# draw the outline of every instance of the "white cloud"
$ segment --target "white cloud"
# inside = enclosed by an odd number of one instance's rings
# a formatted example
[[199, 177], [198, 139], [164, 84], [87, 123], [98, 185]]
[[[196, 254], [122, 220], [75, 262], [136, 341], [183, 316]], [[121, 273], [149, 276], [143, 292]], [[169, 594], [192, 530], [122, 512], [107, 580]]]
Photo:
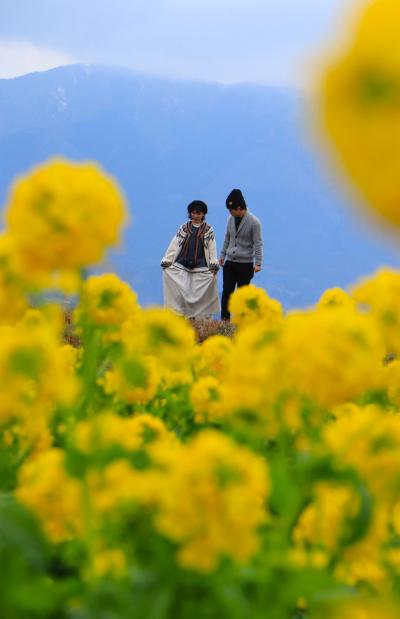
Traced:
[[37, 71], [43, 71], [58, 66], [72, 64], [76, 61], [73, 57], [63, 52], [47, 47], [39, 46], [24, 40], [14, 40], [0, 39], [0, 78], [11, 78]]

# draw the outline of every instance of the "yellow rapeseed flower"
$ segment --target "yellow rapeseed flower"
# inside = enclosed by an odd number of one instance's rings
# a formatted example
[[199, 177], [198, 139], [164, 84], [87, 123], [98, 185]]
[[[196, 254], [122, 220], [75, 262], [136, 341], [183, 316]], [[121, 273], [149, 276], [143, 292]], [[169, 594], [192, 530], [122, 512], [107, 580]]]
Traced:
[[115, 182], [102, 171], [96, 163], [74, 163], [61, 159], [54, 159], [41, 166], [34, 168], [26, 176], [18, 178], [11, 190], [6, 213], [6, 220], [14, 245], [14, 251], [19, 261], [19, 266], [25, 279], [30, 280], [48, 275], [54, 271], [76, 271], [93, 264], [102, 259], [106, 250], [118, 242], [120, 230], [126, 216], [124, 200]]
[[271, 330], [279, 328], [282, 322], [283, 311], [280, 303], [276, 300], [269, 297], [264, 289], [255, 286], [251, 284], [250, 285], [237, 288], [231, 296], [229, 303], [229, 309], [232, 314], [232, 323], [239, 325], [247, 325], [263, 319]]
[[303, 564], [311, 563], [313, 555], [317, 552], [325, 553], [325, 565], [332, 561], [332, 557], [336, 559], [334, 572], [337, 579], [351, 586], [366, 582], [375, 588], [381, 590], [389, 576], [384, 563], [383, 549], [390, 539], [390, 522], [389, 513], [386, 506], [374, 505], [374, 511], [367, 532], [362, 538], [351, 545], [343, 546], [343, 542], [349, 530], [349, 525], [359, 512], [360, 508], [360, 497], [355, 487], [349, 484], [345, 485], [333, 482], [320, 482], [313, 488], [313, 499], [304, 509], [293, 532], [293, 538], [296, 550], [304, 553], [306, 559]]
[[143, 469], [135, 469], [127, 459], [120, 458], [112, 461], [102, 469], [94, 468], [89, 471], [87, 476], [90, 500], [93, 518], [99, 523], [103, 522], [107, 526], [111, 519], [118, 520], [131, 508], [135, 509], [139, 506], [152, 508], [156, 507], [159, 503], [162, 490], [168, 482], [167, 477], [156, 466]]
[[268, 323], [261, 322], [242, 326], [235, 335], [231, 351], [227, 358], [223, 376], [221, 376], [221, 384], [219, 389], [222, 411], [228, 424], [246, 433], [250, 433], [265, 437], [275, 437], [278, 429], [276, 417], [273, 408], [273, 404], [279, 392], [279, 384], [278, 377], [283, 373], [277, 354], [279, 336], [276, 342], [276, 334], [268, 329]]
[[303, 511], [293, 533], [294, 543], [308, 547], [314, 545], [318, 548], [322, 548], [330, 555], [335, 552], [342, 536], [347, 520], [355, 517], [359, 508], [359, 498], [353, 487], [330, 482], [321, 482], [313, 488], [313, 500]]
[[321, 310], [328, 309], [334, 309], [338, 307], [346, 306], [353, 307], [355, 306], [355, 302], [348, 293], [338, 286], [334, 288], [325, 290], [321, 296], [318, 302], [316, 307]]
[[196, 346], [194, 330], [185, 318], [176, 314], [170, 310], [162, 308], [150, 308], [141, 311], [123, 324], [121, 331], [121, 339], [127, 359], [140, 358], [147, 356], [152, 358], [159, 379], [167, 386], [191, 383], [192, 371], [196, 356]]
[[80, 482], [69, 477], [66, 472], [64, 464], [64, 452], [59, 449], [51, 449], [25, 461], [19, 473], [18, 486], [15, 493], [18, 500], [36, 514], [44, 530], [50, 539], [56, 543], [73, 538], [82, 532], [83, 527], [82, 506], [82, 491]]
[[[281, 425], [286, 426], [291, 430], [297, 430], [302, 424], [301, 417], [302, 401], [313, 403], [314, 418], [308, 416], [309, 423], [320, 425], [325, 411], [333, 406], [347, 402], [368, 392], [383, 388], [382, 365], [385, 350], [378, 325], [372, 318], [350, 306], [339, 306], [333, 311], [312, 310], [289, 312], [277, 333], [262, 328], [263, 322], [241, 328], [235, 337], [221, 386], [221, 405], [229, 422], [255, 429], [263, 436], [275, 436]], [[281, 412], [275, 408], [279, 399]]]
[[[142, 311], [140, 323], [137, 325], [139, 333], [135, 333], [131, 330], [127, 332], [127, 346], [135, 348], [135, 339], [143, 338], [144, 351], [148, 354], [155, 356], [161, 365], [164, 365], [171, 369], [180, 370], [189, 366], [192, 362], [195, 351], [195, 336], [194, 331], [191, 326], [183, 317], [179, 316], [170, 310], [162, 308], [150, 308]], [[135, 329], [135, 320], [132, 328]]]
[[325, 130], [335, 146], [341, 163], [369, 205], [383, 217], [396, 225], [400, 225], [400, 151], [399, 147], [400, 141], [400, 6], [397, 0], [370, 0], [352, 25], [336, 53], [329, 62], [322, 80], [320, 105]]
[[222, 335], [214, 335], [203, 341], [201, 345], [197, 347], [197, 352], [194, 369], [197, 376], [204, 376], [211, 375], [223, 379], [229, 356], [232, 350], [233, 345], [231, 339]]
[[28, 320], [12, 327], [0, 327], [0, 382], [2, 386], [0, 400], [0, 422], [13, 418], [23, 417], [34, 414], [34, 409], [38, 415], [46, 415], [55, 405], [71, 403], [77, 392], [78, 384], [75, 375], [69, 370], [70, 358], [69, 352], [59, 342], [58, 338], [50, 326], [46, 328], [43, 324], [36, 325]]
[[397, 494], [397, 490], [400, 479], [400, 416], [395, 412], [384, 410], [375, 405], [361, 407], [354, 404], [345, 406], [342, 413], [340, 408], [334, 411], [337, 418], [334, 422], [327, 424], [323, 431], [323, 444], [328, 452], [335, 456], [340, 466], [350, 466], [360, 472], [362, 478], [375, 493], [382, 504], [384, 500], [392, 501]]
[[76, 321], [79, 322], [83, 315], [94, 325], [103, 328], [106, 338], [110, 340], [115, 340], [120, 338], [120, 332], [123, 323], [128, 320], [134, 320], [135, 315], [138, 315], [140, 308], [137, 302], [137, 296], [133, 291], [128, 284], [119, 279], [114, 273], [107, 273], [100, 275], [95, 275], [91, 276], [85, 281], [81, 291], [81, 299], [76, 311]]
[[231, 439], [215, 431], [203, 431], [186, 445], [169, 452], [166, 458], [167, 480], [162, 489], [158, 513], [155, 522], [159, 531], [179, 544], [178, 560], [183, 566], [205, 572], [215, 570], [221, 557], [226, 556], [239, 563], [247, 563], [258, 549], [257, 529], [266, 519], [265, 503], [269, 490], [268, 468], [265, 461], [247, 449], [233, 443]]
[[21, 318], [26, 309], [28, 304], [24, 291], [24, 284], [13, 268], [12, 259], [13, 244], [10, 235], [3, 233], [0, 236], [0, 324], [13, 324]]
[[387, 353], [400, 353], [400, 272], [390, 268], [381, 268], [371, 276], [364, 278], [358, 283], [353, 286], [351, 293], [354, 300], [362, 307], [368, 310], [377, 321], [384, 338]]
[[315, 311], [293, 312], [288, 315], [278, 347], [278, 353], [282, 370], [281, 378], [277, 386], [283, 391], [298, 393], [311, 399], [320, 406], [329, 407], [350, 401], [369, 391], [382, 387], [380, 370], [384, 354], [384, 348], [379, 328], [371, 317], [348, 306], [342, 306], [333, 311]]
[[220, 420], [224, 417], [224, 410], [221, 405], [220, 380], [213, 376], [204, 376], [195, 381], [190, 390], [190, 397], [195, 413], [195, 419], [197, 423], [212, 422]]
[[142, 355], [125, 353], [123, 356], [116, 360], [112, 368], [106, 371], [104, 376], [99, 381], [103, 388], [105, 393], [113, 395], [118, 401], [132, 404], [137, 403], [144, 403], [152, 399], [155, 395], [160, 381], [160, 377], [155, 358]]
[[122, 417], [110, 412], [99, 414], [92, 419], [79, 422], [74, 431], [74, 442], [79, 449], [86, 453], [94, 452], [115, 445], [119, 446], [128, 451], [132, 451], [147, 447], [157, 441], [164, 440], [172, 441], [172, 436], [161, 419], [146, 413], [137, 414], [131, 417]]

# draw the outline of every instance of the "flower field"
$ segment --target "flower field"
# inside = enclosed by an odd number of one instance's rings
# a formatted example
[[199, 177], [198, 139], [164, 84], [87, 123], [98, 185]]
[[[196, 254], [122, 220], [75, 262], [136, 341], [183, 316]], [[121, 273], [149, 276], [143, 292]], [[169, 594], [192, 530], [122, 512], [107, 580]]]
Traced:
[[[192, 324], [166, 309], [140, 307], [134, 291], [114, 274], [87, 275], [87, 270], [117, 243], [127, 215], [124, 197], [115, 182], [95, 164], [53, 160], [18, 179], [10, 191], [0, 243], [0, 566], [0, 615], [8, 619], [394, 619], [400, 614], [400, 272], [384, 267], [345, 290], [337, 288], [325, 291], [315, 307], [285, 313], [279, 303], [254, 286], [242, 287], [230, 298], [235, 332], [208, 337], [198, 344]], [[400, 13], [394, 0], [371, 1], [356, 23], [352, 35], [326, 68], [319, 93], [321, 120], [345, 172], [373, 210], [397, 226], [399, 199], [398, 149], [400, 62], [398, 38]], [[64, 300], [75, 305], [66, 340]], [[389, 167], [383, 168], [384, 158], [392, 154]]]
[[[399, 305], [400, 273], [384, 269], [347, 291], [339, 289], [327, 290], [314, 308], [284, 314], [279, 303], [253, 285], [236, 290], [230, 302], [236, 328], [233, 337], [214, 335], [198, 345], [192, 325], [183, 318], [161, 308], [140, 309], [133, 291], [113, 274], [84, 277], [85, 268], [117, 240], [124, 217], [123, 199], [116, 185], [95, 166], [54, 160], [19, 180], [11, 192], [6, 229], [2, 237], [1, 278], [2, 292], [0, 353], [1, 489], [0, 513], [2, 577], [0, 607], [4, 618], [130, 618], [257, 617], [286, 618], [338, 616], [374, 617], [374, 598], [391, 597], [396, 593], [400, 560], [400, 368]], [[73, 294], [75, 308], [69, 328], [76, 337], [76, 346], [65, 343], [63, 304], [43, 293], [51, 287], [62, 299]], [[103, 224], [89, 207], [97, 191], [102, 198]], [[75, 257], [63, 257], [79, 244]], [[19, 222], [29, 220], [30, 234]], [[77, 204], [72, 214], [66, 204]]]

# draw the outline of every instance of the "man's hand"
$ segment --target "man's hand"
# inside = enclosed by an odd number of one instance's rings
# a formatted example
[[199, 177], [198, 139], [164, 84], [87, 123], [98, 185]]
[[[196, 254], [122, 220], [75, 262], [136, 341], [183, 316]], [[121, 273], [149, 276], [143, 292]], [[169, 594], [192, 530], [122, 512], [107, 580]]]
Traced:
[[254, 273], [260, 272], [261, 270], [261, 265], [254, 265]]
[[222, 268], [224, 266], [225, 258], [221, 257], [219, 260], [219, 264]]
[[172, 262], [168, 261], [162, 261], [160, 266], [164, 269], [170, 267], [172, 264]]

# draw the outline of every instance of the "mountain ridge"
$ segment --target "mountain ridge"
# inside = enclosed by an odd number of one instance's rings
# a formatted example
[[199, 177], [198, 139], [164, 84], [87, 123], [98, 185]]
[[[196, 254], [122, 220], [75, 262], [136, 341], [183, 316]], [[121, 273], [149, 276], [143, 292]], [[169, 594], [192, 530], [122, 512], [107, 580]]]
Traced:
[[344, 286], [383, 263], [399, 265], [399, 258], [388, 240], [358, 224], [336, 187], [303, 135], [304, 101], [299, 94], [288, 89], [250, 84], [224, 85], [215, 83], [156, 78], [121, 69], [82, 65], [72, 65], [0, 81], [0, 199], [5, 204], [7, 187], [16, 175], [53, 156], [62, 156], [77, 160], [94, 159], [118, 180], [132, 208], [132, 224], [125, 233], [123, 246], [111, 254], [103, 267], [114, 270], [137, 290], [142, 304], [162, 302], [160, 259], [178, 225], [184, 220], [187, 203], [194, 199], [204, 199], [209, 207], [209, 220], [216, 232], [219, 248], [222, 244], [226, 218], [225, 197], [233, 187], [241, 187], [250, 208], [263, 222], [265, 242], [265, 267], [253, 280], [289, 308], [314, 303], [325, 288], [339, 285]]

